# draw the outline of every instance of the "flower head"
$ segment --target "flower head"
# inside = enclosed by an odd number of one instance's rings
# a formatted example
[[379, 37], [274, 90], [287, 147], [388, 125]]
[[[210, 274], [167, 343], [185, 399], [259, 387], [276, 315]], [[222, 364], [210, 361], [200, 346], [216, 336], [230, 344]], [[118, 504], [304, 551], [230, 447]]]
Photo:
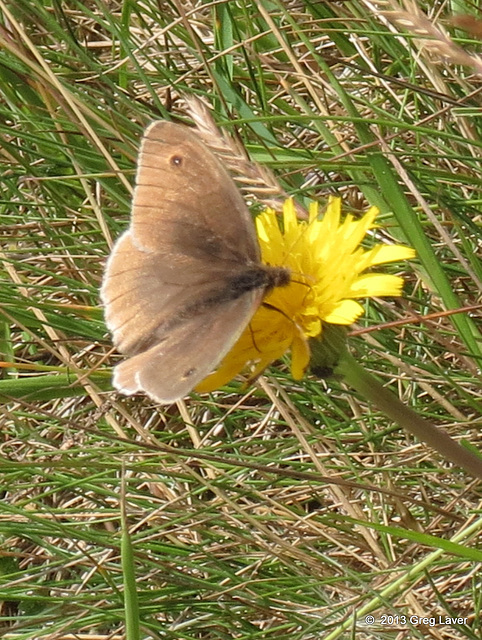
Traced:
[[308, 221], [299, 221], [296, 216], [293, 200], [287, 200], [283, 207], [283, 224], [281, 229], [275, 211], [267, 209], [257, 217], [256, 224], [263, 262], [272, 266], [282, 266], [291, 269], [292, 280], [288, 286], [275, 288], [267, 295], [246, 329], [216, 370], [197, 387], [197, 391], [208, 391], [218, 388], [233, 378], [250, 363], [254, 364], [253, 376], [258, 375], [269, 364], [291, 349], [292, 356], [291, 372], [295, 379], [300, 379], [309, 364], [310, 354], [308, 339], [321, 336], [323, 324], [350, 325], [363, 314], [364, 309], [356, 299], [377, 296], [400, 296], [404, 280], [399, 276], [364, 272], [373, 266], [414, 257], [413, 249], [398, 245], [377, 245], [366, 251], [360, 244], [368, 230], [372, 228], [378, 210], [372, 207], [358, 220], [349, 214], [341, 223], [341, 204], [339, 198], [331, 198], [323, 217], [319, 220], [318, 203], [311, 202]]

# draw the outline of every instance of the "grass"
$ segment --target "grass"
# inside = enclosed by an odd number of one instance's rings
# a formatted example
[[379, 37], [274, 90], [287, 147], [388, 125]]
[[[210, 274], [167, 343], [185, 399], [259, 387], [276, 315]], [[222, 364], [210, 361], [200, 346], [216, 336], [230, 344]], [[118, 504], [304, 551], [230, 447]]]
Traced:
[[[90, 638], [250, 639], [421, 638], [481, 638], [481, 501], [477, 482], [402, 431], [338, 380], [290, 379], [288, 361], [276, 363], [259, 383], [245, 392], [238, 381], [210, 396], [193, 395], [185, 403], [161, 408], [143, 397], [127, 398], [113, 392], [110, 380], [115, 361], [98, 297], [104, 262], [114, 239], [127, 227], [135, 159], [142, 129], [150, 120], [166, 118], [189, 122], [183, 96], [196, 95], [210, 102], [216, 122], [241, 140], [252, 158], [274, 171], [282, 188], [302, 201], [342, 195], [346, 210], [357, 214], [373, 204], [380, 208], [381, 235], [415, 246], [419, 259], [407, 265], [405, 298], [371, 302], [350, 343], [352, 353], [415, 410], [445, 428], [455, 438], [480, 449], [480, 344], [481, 149], [479, 39], [450, 22], [454, 14], [478, 16], [480, 0], [450, 2], [282, 1], [180, 3], [21, 0], [0, 2], [1, 269], [0, 342], [3, 358], [0, 477], [0, 636], [10, 640]], [[443, 625], [438, 616], [464, 619]]]

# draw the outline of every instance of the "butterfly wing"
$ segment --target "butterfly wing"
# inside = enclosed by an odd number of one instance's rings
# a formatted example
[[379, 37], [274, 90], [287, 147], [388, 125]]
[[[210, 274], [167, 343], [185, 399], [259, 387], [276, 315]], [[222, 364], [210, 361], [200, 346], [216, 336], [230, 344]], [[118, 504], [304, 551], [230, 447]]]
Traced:
[[253, 290], [236, 299], [223, 304], [219, 309], [207, 311], [177, 326], [160, 341], [149, 349], [130, 358], [116, 367], [114, 373], [114, 383], [117, 388], [127, 395], [143, 391], [159, 403], [168, 403], [184, 397], [202, 380], [211, 373], [234, 344], [249, 321], [254, 311], [260, 303], [263, 292], [259, 290]]
[[108, 261], [101, 294], [105, 307], [106, 324], [114, 336], [114, 343], [121, 353], [133, 355], [144, 351], [163, 339], [177, 324], [185, 322], [188, 309], [202, 308], [213, 292], [220, 290], [224, 285], [226, 277], [226, 268], [222, 261], [206, 266], [205, 261], [188, 256], [178, 263], [166, 263], [164, 254], [142, 251], [133, 242], [132, 233], [129, 229], [119, 239]]
[[132, 214], [132, 227], [134, 242], [141, 248], [162, 253], [168, 259], [183, 256], [217, 259], [237, 265], [260, 261], [259, 249], [252, 219], [241, 195], [221, 163], [199, 138], [186, 127], [162, 121], [151, 124], [147, 129], [140, 149]]

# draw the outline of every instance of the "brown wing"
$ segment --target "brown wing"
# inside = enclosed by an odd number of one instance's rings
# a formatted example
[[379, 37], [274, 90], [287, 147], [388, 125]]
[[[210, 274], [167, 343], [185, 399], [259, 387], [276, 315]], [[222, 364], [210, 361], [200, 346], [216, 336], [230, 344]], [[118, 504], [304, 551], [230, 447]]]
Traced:
[[206, 260], [189, 256], [166, 263], [162, 254], [140, 251], [132, 241], [132, 233], [129, 229], [119, 238], [107, 263], [101, 294], [105, 307], [105, 318], [108, 327], [113, 334], [116, 347], [123, 353], [133, 355], [145, 350], [164, 338], [176, 323], [182, 323], [185, 310], [200, 305], [216, 291], [223, 289], [226, 277], [226, 268], [222, 261], [206, 264]]
[[114, 373], [114, 385], [121, 391], [129, 395], [142, 390], [159, 403], [168, 403], [180, 399], [186, 395], [217, 366], [241, 334], [261, 300], [264, 291], [254, 290], [244, 294], [239, 298], [225, 303], [219, 307], [206, 312], [178, 325], [157, 344], [144, 352], [130, 358], [116, 367]]
[[231, 261], [236, 265], [260, 261], [259, 249], [252, 220], [242, 197], [232, 180], [216, 157], [197, 136], [186, 127], [166, 122], [156, 122], [147, 127], [140, 150], [132, 214], [132, 228], [134, 241], [140, 248], [161, 253], [169, 260], [184, 256], [223, 260], [226, 268]]

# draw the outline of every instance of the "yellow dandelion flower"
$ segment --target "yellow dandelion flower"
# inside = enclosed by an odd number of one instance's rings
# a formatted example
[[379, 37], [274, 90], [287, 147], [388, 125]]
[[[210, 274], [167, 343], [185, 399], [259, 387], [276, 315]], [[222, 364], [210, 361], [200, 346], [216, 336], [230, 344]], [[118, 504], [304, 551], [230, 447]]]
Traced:
[[291, 349], [291, 373], [296, 380], [302, 377], [310, 361], [309, 339], [321, 336], [323, 324], [350, 325], [365, 311], [356, 299], [377, 296], [400, 296], [404, 280], [399, 276], [376, 273], [364, 273], [367, 269], [385, 263], [412, 258], [416, 253], [410, 248], [398, 245], [377, 245], [368, 251], [359, 246], [369, 229], [373, 228], [378, 209], [371, 207], [360, 220], [349, 215], [341, 222], [341, 203], [339, 198], [331, 198], [324, 215], [320, 220], [317, 202], [310, 204], [309, 221], [298, 221], [292, 199], [284, 202], [282, 231], [275, 211], [267, 209], [257, 217], [256, 224], [263, 262], [272, 266], [282, 266], [291, 269], [292, 281], [288, 286], [275, 288], [267, 295], [246, 329], [216, 370], [197, 387], [197, 391], [209, 391], [224, 385], [250, 364], [254, 365], [253, 376], [258, 375], [268, 365]]

